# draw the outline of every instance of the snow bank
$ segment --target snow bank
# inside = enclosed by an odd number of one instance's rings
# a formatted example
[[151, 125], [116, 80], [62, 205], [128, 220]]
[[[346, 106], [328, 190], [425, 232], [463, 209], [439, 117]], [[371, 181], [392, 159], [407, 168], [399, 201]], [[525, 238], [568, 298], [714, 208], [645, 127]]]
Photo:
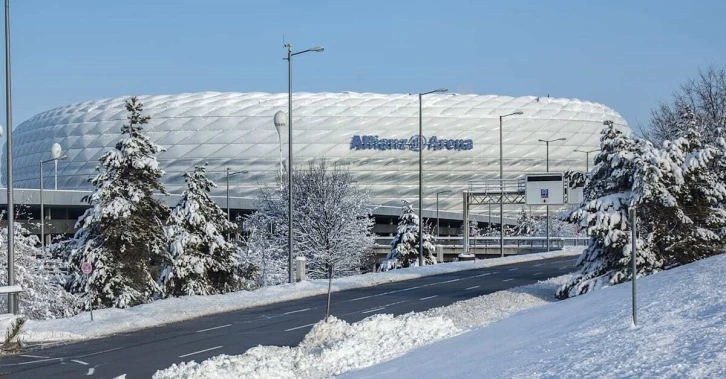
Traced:
[[240, 356], [220, 355], [199, 363], [192, 361], [172, 366], [155, 374], [154, 379], [182, 378], [325, 378], [345, 372], [373, 365], [402, 355], [411, 350], [460, 333], [469, 327], [485, 325], [506, 317], [521, 310], [543, 305], [554, 300], [554, 291], [569, 278], [570, 274], [532, 285], [479, 297], [420, 313], [411, 313], [395, 317], [387, 314], [375, 315], [353, 324], [335, 319], [328, 323], [322, 321], [315, 325], [298, 347], [278, 347], [262, 346], [250, 349]]
[[471, 378], [481, 377], [500, 378], [726, 378], [726, 276], [726, 254], [649, 276], [638, 281], [638, 327], [631, 327], [631, 286], [628, 282], [544, 307], [523, 312], [497, 323], [495, 327], [486, 327], [433, 344], [391, 361], [342, 376], [346, 378], [377, 378], [381, 377], [410, 378], [432, 377]]
[[[171, 298], [124, 309], [105, 309], [94, 311], [94, 321], [90, 321], [90, 314], [86, 312], [69, 318], [43, 321], [28, 320], [21, 336], [24, 342], [46, 342], [76, 340], [94, 338], [176, 322], [213, 314], [237, 310], [323, 294], [327, 293], [328, 280], [313, 280], [296, 283], [267, 287], [254, 291], [244, 291], [220, 295]], [[491, 259], [450, 263], [403, 269], [334, 279], [332, 283], [333, 292], [350, 289], [364, 287], [446, 273], [549, 258], [579, 255], [583, 248], [575, 248], [555, 252], [514, 256]]]
[[6, 337], [8, 337], [13, 325], [17, 320], [22, 317], [10, 314], [0, 314], [0, 356], [4, 353], [6, 343], [11, 342], [6, 340]]

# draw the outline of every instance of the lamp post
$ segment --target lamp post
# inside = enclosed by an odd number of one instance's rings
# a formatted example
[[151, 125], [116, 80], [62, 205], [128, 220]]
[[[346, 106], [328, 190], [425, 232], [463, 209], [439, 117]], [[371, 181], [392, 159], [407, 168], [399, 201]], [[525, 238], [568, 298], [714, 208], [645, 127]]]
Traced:
[[586, 176], [588, 172], [589, 174], [589, 154], [591, 153], [600, 151], [599, 149], [584, 151], [586, 150], [575, 149], [574, 152], [578, 152], [585, 153], [586, 155]]
[[[14, 260], [14, 219], [13, 180], [12, 116], [11, 64], [10, 47], [10, 0], [5, 0], [5, 70], [6, 92], [5, 104], [6, 118], [6, 164], [7, 170], [6, 174], [7, 188], [7, 210], [8, 242], [7, 246], [8, 256], [8, 285], [12, 287], [15, 283]], [[8, 293], [8, 313], [16, 314], [18, 310], [17, 308], [16, 297], [14, 293]]]
[[44, 164], [52, 161], [56, 163], [56, 168], [58, 160], [63, 160], [68, 159], [66, 155], [60, 156], [61, 152], [60, 145], [54, 144], [51, 151], [53, 158], [46, 160], [41, 160], [39, 165], [40, 177], [40, 188], [39, 192], [40, 212], [40, 228], [41, 226], [40, 234], [41, 238], [42, 254], [45, 254], [45, 233], [44, 227], [45, 223], [44, 204], [43, 194], [44, 188], [44, 183], [43, 166]]
[[282, 185], [283, 167], [282, 144], [282, 136], [287, 126], [287, 121], [288, 115], [283, 111], [279, 111], [275, 113], [273, 120], [278, 136], [279, 147], [280, 169], [280, 180]]
[[[548, 140], [540, 139], [537, 141], [546, 143], [546, 172], [549, 172], [549, 142], [565, 141], [566, 140], [565, 136], [560, 138]], [[546, 237], [547, 251], [550, 252], [550, 224], [549, 207], [549, 203], [546, 206]]]
[[442, 194], [447, 194], [453, 192], [450, 190], [446, 190], [442, 191], [436, 192], [436, 233], [437, 239], [440, 235], [439, 214], [439, 195]]
[[228, 221], [231, 221], [230, 197], [230, 177], [231, 175], [242, 174], [246, 174], [249, 172], [246, 170], [240, 170], [232, 171], [228, 166], [226, 169], [226, 199], [227, 215]]
[[293, 201], [292, 178], [293, 156], [293, 148], [292, 129], [293, 125], [292, 102], [292, 58], [293, 56], [309, 52], [320, 52], [325, 51], [323, 47], [319, 46], [293, 53], [291, 44], [285, 44], [284, 46], [287, 50], [287, 57], [282, 59], [288, 60], [288, 149], [288, 226], [288, 235], [289, 275], [289, 282], [294, 283], [293, 268]]
[[500, 190], [500, 256], [504, 258], [504, 234], [503, 211], [503, 202], [504, 196], [503, 179], [503, 119], [510, 116], [519, 115], [523, 115], [523, 111], [516, 111], [511, 113], [499, 116], [499, 140], [500, 160], [499, 164]]
[[418, 94], [419, 100], [419, 131], [418, 138], [419, 166], [419, 231], [419, 266], [424, 266], [423, 251], [423, 176], [422, 155], [424, 140], [422, 132], [422, 96], [434, 93], [443, 93], [449, 90], [446, 88], [439, 88], [434, 90]]

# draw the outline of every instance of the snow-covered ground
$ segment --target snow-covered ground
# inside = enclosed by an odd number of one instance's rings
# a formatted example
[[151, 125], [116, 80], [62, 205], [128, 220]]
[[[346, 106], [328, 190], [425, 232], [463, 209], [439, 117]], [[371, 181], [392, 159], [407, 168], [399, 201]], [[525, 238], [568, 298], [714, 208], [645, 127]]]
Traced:
[[[90, 314], [86, 312], [69, 318], [39, 321], [29, 320], [24, 327], [21, 337], [24, 342], [46, 342], [76, 340], [94, 338], [176, 322], [213, 314], [264, 305], [323, 294], [327, 292], [328, 280], [312, 280], [296, 283], [267, 287], [254, 291], [244, 291], [221, 295], [171, 298], [126, 309], [106, 309], [93, 311], [94, 321], [90, 321]], [[561, 251], [464, 262], [448, 263], [414, 268], [410, 268], [334, 279], [332, 285], [332, 291], [338, 291], [387, 283], [452, 272], [555, 257], [579, 255], [582, 247]]]
[[297, 347], [260, 346], [249, 350], [240, 356], [221, 355], [207, 360], [200, 364], [193, 361], [175, 365], [156, 374], [153, 378], [261, 378], [324, 378], [392, 359], [414, 349], [463, 332], [471, 327], [484, 325], [507, 317], [518, 311], [546, 304], [554, 300], [554, 292], [570, 275], [532, 285], [482, 296], [420, 313], [410, 313], [396, 317], [384, 314], [372, 316], [352, 325], [334, 318], [329, 323], [321, 322], [316, 324]]
[[[726, 254], [650, 276], [638, 281], [638, 327], [631, 324], [631, 287], [629, 282], [568, 300], [536, 307], [550, 302], [555, 288], [568, 278], [562, 277], [534, 285], [489, 295], [418, 314], [414, 313], [400, 316], [376, 315], [351, 325], [338, 320], [316, 324], [298, 348], [258, 346], [239, 356], [218, 356], [200, 363], [184, 363], [156, 373], [155, 378], [323, 378], [341, 374], [345, 378], [630, 378], [726, 378], [726, 266]], [[497, 324], [468, 331], [465, 328], [489, 324], [497, 320]], [[353, 371], [382, 361], [386, 362], [357, 371]]]

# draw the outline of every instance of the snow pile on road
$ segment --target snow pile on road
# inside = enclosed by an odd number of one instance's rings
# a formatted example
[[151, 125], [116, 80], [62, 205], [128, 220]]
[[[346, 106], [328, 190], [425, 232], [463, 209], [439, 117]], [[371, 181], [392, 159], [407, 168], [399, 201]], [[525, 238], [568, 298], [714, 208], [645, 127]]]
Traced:
[[207, 360], [199, 364], [193, 361], [175, 365], [154, 375], [154, 379], [173, 378], [198, 378], [202, 379], [241, 378], [324, 378], [354, 369], [366, 367], [381, 361], [394, 358], [411, 349], [460, 333], [460, 329], [456, 328], [451, 321], [440, 317], [428, 317], [413, 313], [397, 317], [386, 315], [376, 315], [351, 325], [332, 316], [327, 324], [323, 321], [315, 325], [298, 347], [259, 346], [248, 350], [245, 354], [238, 356], [221, 355]]
[[386, 314], [376, 315], [352, 324], [333, 318], [326, 324], [323, 320], [315, 325], [298, 347], [284, 347], [262, 346], [250, 349], [240, 356], [220, 355], [199, 363], [192, 361], [173, 366], [156, 374], [153, 378], [325, 378], [345, 372], [370, 366], [402, 355], [411, 350], [460, 333], [468, 328], [489, 324], [522, 310], [543, 305], [554, 300], [554, 293], [559, 286], [569, 280], [570, 274], [531, 285], [491, 294], [418, 313], [410, 313], [396, 317]]
[[[208, 315], [260, 306], [323, 294], [327, 292], [328, 280], [321, 279], [267, 287], [253, 291], [243, 291], [221, 295], [201, 296], [191, 296], [165, 299], [125, 309], [112, 308], [94, 311], [94, 321], [91, 322], [89, 313], [85, 312], [69, 318], [39, 321], [29, 320], [23, 328], [22, 339], [26, 342], [46, 342], [76, 340], [101, 337], [195, 318]], [[332, 286], [333, 292], [382, 284], [459, 271], [551, 258], [580, 255], [582, 248], [578, 247], [555, 252], [512, 256], [502, 258], [450, 263], [394, 270], [382, 273], [374, 273], [333, 279]]]
[[726, 276], [726, 254], [656, 274], [638, 280], [638, 326], [633, 328], [631, 320], [631, 284], [627, 283], [517, 314], [490, 327], [485, 327], [424, 347], [404, 356], [364, 370], [344, 374], [343, 378], [370, 378], [393, 377], [401, 379], [426, 377], [473, 378], [600, 378], [726, 378]]

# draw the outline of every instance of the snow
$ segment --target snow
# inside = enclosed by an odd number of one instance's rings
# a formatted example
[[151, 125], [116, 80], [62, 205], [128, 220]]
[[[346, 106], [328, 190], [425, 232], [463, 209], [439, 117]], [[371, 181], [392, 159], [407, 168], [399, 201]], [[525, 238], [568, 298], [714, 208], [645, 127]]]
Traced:
[[448, 378], [478, 377], [497, 378], [620, 378], [629, 377], [652, 378], [679, 377], [726, 378], [726, 280], [722, 274], [726, 268], [726, 256], [718, 256], [652, 275], [638, 281], [638, 327], [633, 327], [631, 321], [631, 285], [627, 283], [517, 314], [488, 328], [482, 328], [436, 343], [380, 365], [341, 376], [345, 378], [364, 378], [395, 377], [400, 379], [425, 377]]
[[542, 305], [554, 300], [553, 294], [557, 287], [565, 282], [563, 277], [508, 291], [503, 291], [419, 313], [410, 313], [396, 317], [386, 314], [374, 315], [352, 325], [333, 317], [329, 323], [322, 322], [316, 323], [298, 347], [257, 346], [238, 356], [220, 355], [200, 363], [186, 362], [155, 373], [154, 379], [181, 378], [323, 378], [393, 359], [409, 351], [461, 333], [468, 328], [488, 324], [524, 309]]
[[[25, 342], [43, 342], [77, 340], [101, 337], [190, 319], [213, 314], [243, 309], [312, 296], [319, 295], [327, 293], [328, 279], [320, 279], [266, 287], [253, 291], [242, 291], [226, 294], [206, 296], [193, 296], [158, 300], [154, 302], [124, 309], [109, 308], [94, 311], [94, 321], [90, 321], [90, 316], [87, 311], [69, 318], [42, 321], [30, 320], [25, 325], [22, 337]], [[522, 255], [491, 259], [449, 263], [338, 278], [332, 279], [332, 288], [333, 292], [382, 284], [459, 271], [558, 257], [580, 255], [581, 248], [546, 253]]]

